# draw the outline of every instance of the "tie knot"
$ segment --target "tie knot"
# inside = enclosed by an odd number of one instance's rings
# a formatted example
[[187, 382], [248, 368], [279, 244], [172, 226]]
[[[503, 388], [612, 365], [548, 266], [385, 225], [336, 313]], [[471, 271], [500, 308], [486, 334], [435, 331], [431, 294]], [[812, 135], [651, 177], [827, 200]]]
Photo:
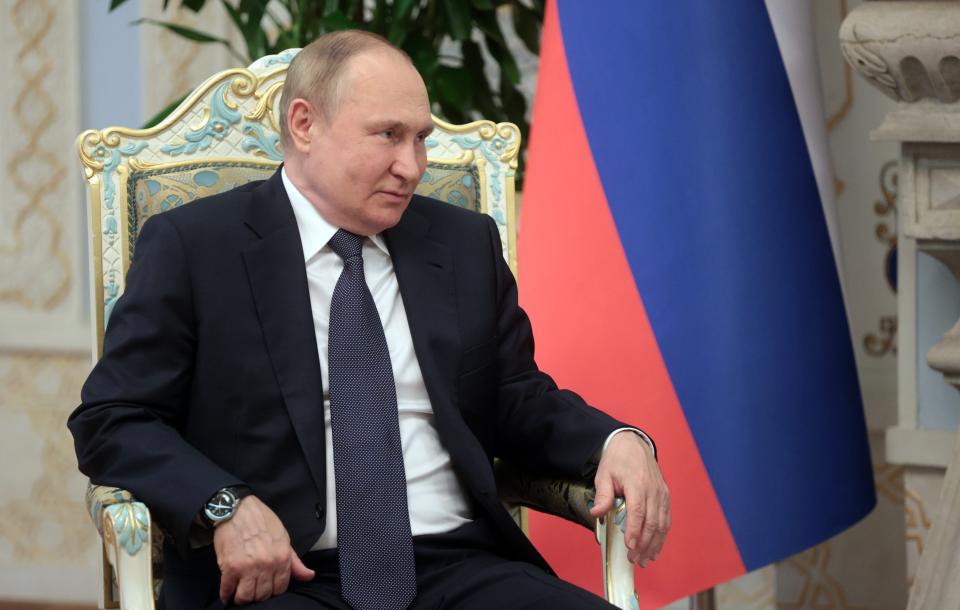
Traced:
[[342, 229], [339, 229], [330, 239], [329, 244], [336, 254], [345, 260], [362, 255], [361, 254], [364, 237]]

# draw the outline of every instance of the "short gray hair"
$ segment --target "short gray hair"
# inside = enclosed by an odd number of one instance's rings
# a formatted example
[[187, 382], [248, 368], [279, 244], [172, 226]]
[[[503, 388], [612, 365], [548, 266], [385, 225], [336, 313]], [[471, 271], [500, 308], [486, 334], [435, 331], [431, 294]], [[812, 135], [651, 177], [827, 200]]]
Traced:
[[280, 121], [281, 141], [286, 149], [291, 143], [288, 127], [288, 110], [293, 99], [302, 98], [307, 100], [321, 111], [326, 119], [330, 120], [336, 113], [344, 94], [344, 84], [343, 72], [350, 59], [363, 52], [379, 49], [391, 50], [401, 55], [413, 64], [409, 56], [382, 36], [361, 30], [344, 30], [326, 34], [315, 40], [301, 50], [289, 65], [280, 101]]

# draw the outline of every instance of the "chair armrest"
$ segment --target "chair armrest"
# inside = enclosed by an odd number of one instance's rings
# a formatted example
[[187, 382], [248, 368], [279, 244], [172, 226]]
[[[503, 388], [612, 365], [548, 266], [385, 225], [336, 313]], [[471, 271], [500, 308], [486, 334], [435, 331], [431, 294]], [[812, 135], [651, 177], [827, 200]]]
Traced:
[[594, 532], [601, 549], [603, 564], [604, 589], [606, 601], [623, 610], [640, 610], [635, 590], [633, 564], [628, 560], [624, 532], [626, 513], [625, 504], [622, 498], [617, 498], [613, 509], [602, 518], [596, 519], [589, 513], [596, 492], [592, 482], [529, 476], [503, 460], [496, 460], [494, 465], [496, 482], [500, 499], [507, 504], [524, 506], [577, 523]]
[[626, 506], [623, 498], [617, 498], [613, 509], [604, 517], [597, 520], [596, 537], [600, 545], [603, 558], [603, 572], [605, 597], [609, 603], [623, 610], [640, 610], [635, 588], [633, 564], [629, 561], [625, 544], [625, 534]]
[[592, 484], [586, 481], [565, 480], [547, 477], [538, 477], [530, 476], [502, 460], [496, 460], [494, 465], [496, 483], [501, 500], [507, 504], [524, 506], [542, 512], [554, 515], [583, 526], [591, 531], [595, 529], [596, 519], [590, 515], [590, 504], [596, 494]]
[[153, 567], [154, 552], [153, 545], [161, 541], [154, 539], [149, 510], [144, 504], [136, 501], [128, 491], [113, 487], [90, 485], [87, 491], [88, 509], [102, 538], [105, 562], [102, 568], [104, 577], [100, 608], [120, 608], [124, 610], [155, 610], [154, 599], [155, 593]]

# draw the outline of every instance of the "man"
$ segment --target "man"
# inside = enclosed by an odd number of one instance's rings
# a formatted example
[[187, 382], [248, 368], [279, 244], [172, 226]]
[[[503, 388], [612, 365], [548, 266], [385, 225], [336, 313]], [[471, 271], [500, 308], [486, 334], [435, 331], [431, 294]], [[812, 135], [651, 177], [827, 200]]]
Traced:
[[503, 260], [498, 233], [490, 218], [413, 195], [426, 166], [425, 139], [433, 128], [426, 89], [408, 57], [379, 37], [357, 31], [326, 35], [301, 51], [289, 68], [281, 104], [285, 166], [271, 178], [156, 216], [144, 224], [123, 295], [112, 312], [101, 358], [84, 387], [81, 405], [69, 419], [81, 468], [94, 482], [124, 486], [145, 502], [176, 544], [165, 549], [163, 607], [181, 609], [252, 603], [251, 608], [475, 608], [504, 607], [609, 608], [609, 604], [556, 578], [497, 501], [491, 466], [494, 455], [515, 461], [532, 471], [570, 477], [586, 475], [596, 466], [596, 516], [607, 512], [617, 494], [627, 498], [629, 557], [640, 564], [657, 558], [669, 525], [668, 496], [648, 438], [584, 404], [535, 368], [531, 327], [517, 304], [516, 284]]

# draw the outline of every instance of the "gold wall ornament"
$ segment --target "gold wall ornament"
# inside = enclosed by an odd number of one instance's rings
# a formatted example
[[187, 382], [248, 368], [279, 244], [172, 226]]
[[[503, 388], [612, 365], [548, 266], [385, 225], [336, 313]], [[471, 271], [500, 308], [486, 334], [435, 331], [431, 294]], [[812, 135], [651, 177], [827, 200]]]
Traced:
[[[12, 220], [11, 244], [0, 244], [0, 258], [22, 273], [6, 276], [0, 286], [0, 303], [14, 304], [25, 310], [52, 310], [61, 306], [71, 290], [73, 280], [70, 259], [65, 249], [60, 217], [48, 206], [63, 195], [62, 177], [65, 169], [51, 141], [60, 112], [55, 93], [57, 73], [60, 69], [51, 53], [51, 33], [57, 22], [57, 14], [49, 0], [19, 0], [10, 4], [7, 17], [16, 37], [15, 72], [5, 84], [14, 90], [13, 118], [21, 134], [7, 158], [6, 173], [11, 194], [8, 198]], [[21, 271], [24, 265], [39, 266], [39, 259], [34, 252], [43, 247], [43, 269], [36, 269], [39, 277]]]
[[897, 335], [897, 315], [883, 316], [879, 319], [877, 332], [868, 334], [864, 337], [863, 342], [864, 351], [870, 356], [879, 357], [887, 355], [897, 355], [897, 349], [896, 341]]
[[[881, 199], [874, 202], [873, 208], [875, 215], [879, 218], [874, 231], [876, 239], [887, 247], [882, 260], [881, 272], [887, 285], [893, 293], [897, 293], [893, 275], [895, 271], [895, 258], [897, 250], [897, 208], [896, 204], [897, 198], [899, 163], [894, 159], [881, 165], [879, 180]], [[877, 323], [878, 330], [865, 335], [862, 342], [865, 353], [873, 357], [880, 357], [897, 354], [896, 342], [898, 326], [898, 319], [896, 314], [881, 316]]]

